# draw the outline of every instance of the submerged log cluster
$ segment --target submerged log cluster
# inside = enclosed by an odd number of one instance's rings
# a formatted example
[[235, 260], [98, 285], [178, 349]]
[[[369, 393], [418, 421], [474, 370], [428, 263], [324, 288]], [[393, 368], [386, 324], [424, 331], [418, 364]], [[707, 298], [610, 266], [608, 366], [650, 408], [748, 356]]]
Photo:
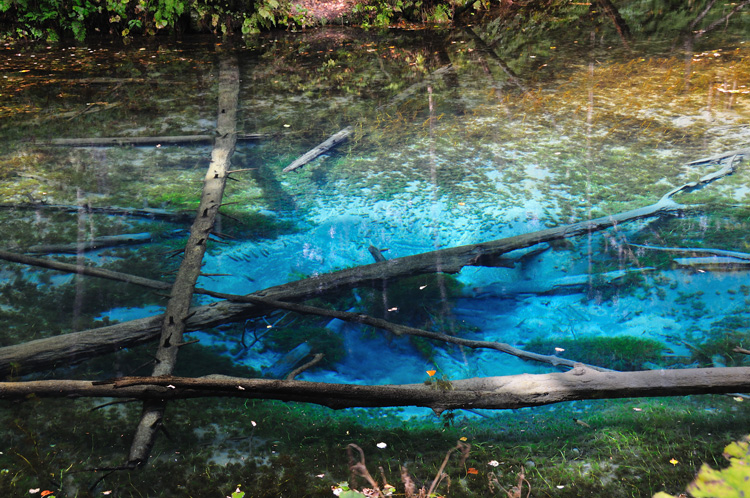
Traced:
[[[0, 348], [0, 375], [40, 372], [147, 342], [157, 342], [156, 365], [150, 377], [126, 377], [100, 382], [73, 380], [43, 380], [0, 383], [0, 399], [26, 399], [30, 394], [42, 397], [127, 397], [144, 401], [144, 408], [125, 467], [137, 468], [148, 460], [167, 402], [175, 399], [224, 396], [316, 403], [334, 408], [384, 406], [426, 406], [438, 413], [457, 408], [518, 408], [572, 400], [737, 392], [750, 389], [750, 368], [664, 370], [620, 373], [554, 356], [534, 354], [503, 343], [471, 340], [395, 324], [359, 313], [323, 309], [300, 303], [321, 295], [359, 287], [382, 287], [383, 283], [421, 274], [460, 272], [465, 266], [512, 267], [518, 259], [509, 257], [512, 251], [532, 248], [532, 252], [545, 243], [601, 231], [620, 224], [685, 211], [691, 208], [674, 200], [675, 195], [696, 190], [735, 172], [740, 156], [748, 156], [748, 149], [692, 162], [718, 165], [718, 170], [669, 191], [653, 204], [621, 213], [501, 239], [386, 260], [379, 249], [370, 247], [376, 262], [273, 287], [247, 295], [222, 294], [195, 287], [230, 169], [229, 164], [238, 136], [235, 119], [239, 90], [239, 76], [236, 60], [224, 56], [220, 69], [218, 126], [216, 135], [201, 137], [158, 137], [128, 142], [133, 145], [208, 140], [213, 144], [212, 160], [205, 178], [200, 206], [193, 222], [180, 268], [174, 283], [165, 283], [89, 267], [0, 251], [0, 259], [171, 291], [165, 314]], [[291, 380], [301, 369], [294, 370], [286, 380], [264, 380], [217, 376], [186, 378], [172, 376], [180, 348], [186, 344], [184, 333], [267, 314], [277, 309], [330, 317], [378, 327], [399, 336], [410, 335], [472, 348], [482, 348], [571, 369], [564, 373], [477, 378], [423, 384], [372, 386], [315, 383]], [[547, 282], [545, 286], [489, 289], [496, 294], [532, 292], [544, 293], [587, 284], [591, 274]], [[348, 126], [284, 169], [291, 172], [345, 140], [354, 130]], [[746, 263], [750, 256], [707, 250], [660, 248], [664, 250], [699, 253]], [[85, 142], [57, 142], [49, 145], [123, 145], [124, 139], [106, 138]], [[190, 306], [195, 293], [211, 295], [222, 301], [203, 306]], [[131, 215], [169, 218], [169, 213], [130, 209]], [[29, 209], [79, 210], [79, 206], [53, 206], [31, 203]], [[623, 278], [626, 271], [599, 275], [603, 280]], [[450, 73], [448, 65], [431, 74], [431, 78]], [[125, 241], [143, 241], [146, 235], [124, 237]], [[104, 213], [115, 214], [119, 208], [102, 208]]]

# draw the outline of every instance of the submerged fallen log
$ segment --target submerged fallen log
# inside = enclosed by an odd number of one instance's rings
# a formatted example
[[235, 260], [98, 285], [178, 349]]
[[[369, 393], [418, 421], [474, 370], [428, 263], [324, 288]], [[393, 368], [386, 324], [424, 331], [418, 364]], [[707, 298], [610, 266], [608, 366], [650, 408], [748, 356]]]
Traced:
[[750, 253], [740, 252], [709, 248], [691, 248], [669, 247], [654, 246], [628, 243], [629, 246], [645, 249], [670, 252], [678, 252], [696, 254], [709, 254], [715, 256], [737, 259], [750, 260]]
[[701, 270], [715, 270], [722, 271], [745, 270], [750, 269], [750, 260], [730, 257], [721, 257], [715, 256], [713, 257], [674, 258], [674, 262], [681, 268], [689, 268]]
[[139, 217], [173, 222], [176, 223], [191, 223], [195, 216], [195, 212], [176, 212], [155, 208], [135, 208], [111, 206], [112, 207], [98, 207], [87, 205], [50, 204], [42, 202], [29, 202], [31, 203], [13, 204], [0, 204], [0, 209], [19, 210], [45, 210], [70, 213], [78, 213], [82, 211], [88, 213], [121, 216]]
[[285, 173], [295, 170], [305, 165], [345, 140], [353, 133], [353, 128], [348, 126], [330, 137], [326, 140], [298, 158], [282, 170]]
[[473, 290], [472, 296], [478, 298], [497, 297], [501, 298], [508, 297], [514, 297], [531, 294], [536, 295], [542, 295], [560, 293], [571, 293], [580, 292], [591, 286], [607, 284], [611, 284], [629, 275], [639, 274], [651, 271], [655, 268], [646, 267], [642, 268], [622, 270], [596, 274], [585, 274], [569, 276], [556, 279], [543, 279], [497, 283]]
[[[359, 313], [322, 308], [249, 296], [228, 295], [195, 287], [194, 292], [235, 302], [253, 303], [275, 309], [282, 309], [303, 314], [322, 316], [350, 322], [368, 325], [388, 331], [398, 336], [411, 335], [477, 349], [490, 349], [509, 354], [523, 359], [542, 362], [555, 366], [573, 367], [577, 362], [554, 355], [543, 355], [522, 350], [505, 343], [471, 340], [401, 325]], [[129, 283], [157, 290], [171, 290], [172, 284], [100, 268], [64, 263], [48, 259], [36, 258], [0, 250], [0, 259], [19, 263], [72, 273]], [[51, 356], [46, 359], [49, 367], [63, 361], [72, 361], [66, 356], [59, 357]], [[599, 370], [608, 370], [608, 369], [590, 365], [585, 366]], [[310, 352], [309, 347], [307, 352], [295, 361], [299, 361]], [[293, 358], [292, 356], [286, 360], [282, 360], [282, 364]], [[271, 376], [280, 377], [280, 372]]]
[[97, 237], [91, 240], [83, 240], [78, 242], [29, 246], [26, 252], [37, 254], [64, 253], [68, 253], [75, 254], [81, 252], [85, 252], [108, 247], [113, 247], [129, 245], [136, 245], [151, 242], [154, 238], [153, 234], [146, 232], [147, 233], [128, 234], [124, 234], [112, 236], [105, 236]]
[[[341, 270], [269, 288], [250, 295], [281, 301], [297, 302], [330, 292], [364, 286], [371, 287], [382, 287], [383, 281], [436, 272], [457, 273], [465, 266], [495, 266], [506, 253], [538, 244], [595, 232], [627, 222], [685, 210], [687, 206], [676, 203], [672, 198], [676, 193], [695, 190], [734, 172], [736, 163], [733, 158], [725, 166], [695, 182], [687, 183], [668, 192], [657, 202], [649, 206], [599, 218], [487, 242], [439, 250]], [[52, 369], [62, 361], [72, 363], [103, 354], [155, 340], [159, 332], [159, 317], [157, 316], [24, 343], [0, 348], [0, 375], [8, 375], [13, 365], [25, 372]], [[198, 330], [265, 314], [272, 308], [259, 304], [228, 302], [224, 301], [193, 308], [185, 330]]]
[[[283, 169], [282, 172], [285, 173], [295, 170], [305, 165], [345, 140], [353, 133], [353, 126], [348, 126], [331, 136], [326, 140], [301, 156]], [[412, 85], [392, 98], [389, 102], [380, 106], [375, 110], [380, 111], [384, 109], [395, 105], [409, 98], [418, 90], [425, 87], [436, 78], [444, 75], [453, 70], [452, 64], [448, 64], [434, 71], [421, 81]]]
[[[37, 141], [34, 145], [47, 146], [88, 147], [100, 147], [123, 146], [129, 145], [138, 146], [149, 146], [191, 144], [195, 144], [212, 145], [217, 137], [215, 134], [200, 134], [198, 135], [160, 136], [146, 137], [101, 137], [79, 138], [57, 138], [45, 141]], [[237, 140], [242, 141], [250, 141], [259, 140], [267, 138], [272, 135], [255, 133], [253, 134], [237, 134]]]
[[258, 399], [271, 399], [319, 404], [336, 409], [355, 407], [418, 406], [431, 408], [438, 414], [450, 409], [510, 409], [544, 405], [575, 400], [732, 393], [750, 391], [750, 367], [661, 370], [626, 372], [600, 372], [580, 366], [564, 373], [532, 374], [454, 380], [441, 386], [431, 383], [396, 385], [358, 385], [279, 380], [249, 379], [214, 375], [200, 378], [167, 377], [127, 377], [98, 382], [71, 380], [49, 380], [0, 383], [0, 399], [17, 400], [34, 397], [109, 397], [151, 400], [170, 400], [206, 397], [232, 397]]

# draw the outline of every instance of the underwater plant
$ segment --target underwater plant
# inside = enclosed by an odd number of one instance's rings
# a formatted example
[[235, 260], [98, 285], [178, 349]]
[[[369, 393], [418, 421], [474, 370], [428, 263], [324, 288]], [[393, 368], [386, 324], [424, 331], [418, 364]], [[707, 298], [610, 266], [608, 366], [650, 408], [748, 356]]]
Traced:
[[558, 354], [564, 357], [589, 364], [622, 371], [632, 371], [643, 370], [643, 363], [656, 363], [660, 361], [665, 347], [660, 341], [629, 336], [604, 337], [597, 336], [593, 337], [579, 337], [575, 339], [535, 338], [524, 344], [527, 351], [545, 354]]
[[[687, 491], [695, 498], [740, 498], [750, 495], [750, 457], [750, 436], [745, 436], [742, 440], [731, 443], [724, 450], [723, 455], [729, 463], [728, 467], [721, 470], [714, 469], [704, 462], [695, 478], [687, 487]], [[659, 492], [652, 498], [677, 498], [665, 492]], [[674, 464], [679, 463], [674, 459]], [[678, 496], [685, 496], [683, 493]]]

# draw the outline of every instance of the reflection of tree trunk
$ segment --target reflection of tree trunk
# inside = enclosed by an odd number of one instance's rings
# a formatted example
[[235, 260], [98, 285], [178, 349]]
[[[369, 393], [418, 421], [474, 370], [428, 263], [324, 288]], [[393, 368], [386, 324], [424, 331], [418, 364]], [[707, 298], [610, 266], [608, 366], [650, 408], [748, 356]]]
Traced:
[[498, 56], [495, 52], [484, 40], [480, 35], [476, 33], [472, 27], [466, 27], [464, 31], [472, 37], [477, 43], [478, 49], [485, 53], [494, 61], [495, 61], [500, 68], [507, 76], [509, 81], [523, 92], [527, 91], [526, 87], [519, 76], [514, 72], [502, 58]]
[[459, 408], [505, 409], [544, 405], [572, 400], [732, 393], [750, 391], [750, 367], [661, 370], [628, 372], [599, 372], [580, 365], [566, 373], [530, 374], [481, 378], [407, 385], [358, 385], [311, 382], [237, 378], [218, 375], [196, 378], [168, 377], [129, 377], [101, 382], [69, 380], [51, 380], [0, 383], [0, 399], [24, 399], [31, 395], [39, 397], [110, 397], [164, 400], [205, 397], [231, 397], [295, 401], [319, 404], [337, 409], [352, 407], [412, 406], [431, 407], [436, 413]]
[[[502, 255], [514, 250], [533, 246], [543, 242], [567, 238], [598, 231], [630, 221], [653, 217], [663, 214], [683, 211], [686, 207], [671, 199], [676, 193], [693, 191], [733, 172], [735, 167], [735, 157], [719, 170], [700, 179], [673, 189], [652, 205], [618, 214], [487, 242], [428, 252], [337, 271], [269, 288], [253, 295], [283, 301], [300, 301], [335, 291], [365, 286], [378, 288], [386, 280], [394, 280], [410, 276], [440, 271], [457, 274], [464, 266], [506, 266], [509, 260]], [[27, 342], [22, 344], [0, 348], [0, 375], [8, 375], [14, 368], [24, 373], [49, 369], [154, 340], [159, 332], [160, 317], [150, 317], [110, 326]], [[197, 330], [268, 313], [268, 306], [240, 303], [222, 302], [194, 308], [186, 323], [186, 330]]]
[[[465, 114], [465, 109], [461, 100], [461, 88], [457, 71], [449, 71], [443, 76], [443, 80], [450, 93], [453, 102], [455, 114], [460, 115]], [[435, 42], [440, 42], [435, 46], [427, 45], [434, 53], [439, 66], [447, 66], [452, 64], [447, 48], [450, 43], [448, 36], [444, 36]]]
[[[728, 22], [729, 18], [740, 10], [746, 6], [750, 4], [750, 0], [746, 0], [739, 3], [734, 6], [734, 7], [728, 14], [712, 23], [706, 28], [695, 33], [693, 36], [696, 40], [701, 37], [705, 34]], [[705, 13], [702, 13], [699, 17], [701, 20]], [[694, 27], [696, 22], [690, 26]]]
[[602, 10], [612, 21], [616, 30], [622, 41], [626, 49], [630, 49], [629, 42], [631, 38], [631, 33], [627, 24], [620, 14], [617, 8], [612, 3], [610, 0], [596, 0], [596, 2]]

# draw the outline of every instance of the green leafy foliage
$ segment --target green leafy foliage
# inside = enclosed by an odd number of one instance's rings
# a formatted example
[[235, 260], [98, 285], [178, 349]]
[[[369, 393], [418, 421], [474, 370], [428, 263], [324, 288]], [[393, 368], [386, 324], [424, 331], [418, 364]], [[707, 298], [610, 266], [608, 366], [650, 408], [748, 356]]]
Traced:
[[[687, 491], [695, 498], [738, 498], [750, 496], [750, 461], [748, 457], [750, 450], [750, 436], [746, 436], [742, 440], [732, 443], [726, 447], [723, 454], [725, 458], [729, 460], [729, 466], [722, 470], [713, 469], [710, 465], [704, 463], [693, 482], [687, 486]], [[660, 491], [653, 498], [674, 498], [673, 496]]]

